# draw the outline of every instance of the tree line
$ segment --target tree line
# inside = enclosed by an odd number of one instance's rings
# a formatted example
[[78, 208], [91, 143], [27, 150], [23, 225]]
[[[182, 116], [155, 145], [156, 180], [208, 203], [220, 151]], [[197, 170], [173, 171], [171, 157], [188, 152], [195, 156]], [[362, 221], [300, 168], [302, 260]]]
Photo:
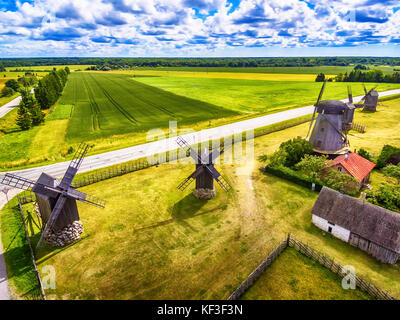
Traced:
[[[356, 68], [349, 73], [346, 72], [345, 74], [339, 73], [336, 77], [332, 78], [327, 78], [324, 73], [319, 73], [314, 81], [318, 82], [328, 81], [345, 82], [363, 82], [386, 83], [400, 83], [400, 72], [395, 72], [391, 74], [385, 74], [380, 70], [375, 69], [369, 70], [360, 67]], [[365, 69], [367, 71], [361, 71]]]
[[50, 65], [94, 65], [98, 66], [105, 65], [137, 67], [239, 67], [299, 67], [322, 66], [347, 66], [355, 64], [364, 65], [377, 65], [400, 66], [400, 58], [396, 57], [280, 57], [258, 58], [243, 57], [239, 58], [231, 57], [225, 58], [12, 58], [8, 58], [0, 59], [0, 68], [5, 67], [47, 66]]
[[23, 130], [27, 130], [44, 122], [45, 116], [43, 110], [47, 109], [54, 105], [60, 96], [67, 81], [68, 75], [70, 71], [68, 67], [64, 69], [54, 70], [38, 81], [37, 85], [34, 90], [34, 95], [29, 91], [29, 86], [25, 86], [23, 91], [21, 93], [22, 98], [20, 103], [18, 106], [18, 114], [16, 124]]
[[24, 76], [20, 77], [20, 75], [17, 80], [15, 79], [10, 79], [5, 82], [5, 85], [1, 91], [0, 96], [3, 97], [8, 97], [12, 96], [17, 93], [21, 93], [26, 90], [25, 89], [26, 87], [30, 87], [36, 84], [38, 80], [36, 76], [32, 73], [28, 72], [26, 72]]

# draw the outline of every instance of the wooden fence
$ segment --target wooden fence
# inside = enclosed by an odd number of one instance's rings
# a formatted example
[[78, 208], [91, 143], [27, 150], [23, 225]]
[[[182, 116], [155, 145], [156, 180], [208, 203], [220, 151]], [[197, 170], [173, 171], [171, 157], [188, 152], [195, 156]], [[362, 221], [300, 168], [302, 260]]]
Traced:
[[[312, 259], [336, 274], [343, 278], [348, 275], [343, 266], [326, 255], [297, 240], [289, 234], [285, 239], [281, 241], [262, 263], [249, 275], [229, 297], [228, 300], [236, 300], [240, 298], [262, 274], [269, 265], [278, 258], [278, 257], [286, 248], [291, 247], [298, 251], [309, 258]], [[354, 278], [356, 286], [361, 290], [368, 293], [373, 297], [380, 300], [397, 300], [397, 299], [385, 291], [368, 281], [355, 274]]]
[[[342, 265], [330, 258], [324, 254], [297, 240], [289, 235], [288, 240], [289, 246], [294, 248], [304, 255], [310, 258], [319, 263], [328, 269], [337, 274], [341, 277], [344, 277], [349, 274], [344, 270]], [[387, 292], [359, 276], [355, 274], [355, 279], [356, 285], [359, 289], [368, 293], [373, 297], [377, 299], [384, 300], [398, 300]]]
[[356, 123], [352, 123], [351, 125], [351, 129], [361, 133], [365, 133], [366, 131], [366, 127], [367, 126]]
[[280, 254], [287, 248], [288, 244], [287, 238], [278, 244], [275, 248], [261, 264], [245, 279], [233, 293], [229, 296], [228, 300], [236, 300], [240, 298], [251, 286], [261, 275], [266, 268], [271, 265], [273, 261], [275, 261]]

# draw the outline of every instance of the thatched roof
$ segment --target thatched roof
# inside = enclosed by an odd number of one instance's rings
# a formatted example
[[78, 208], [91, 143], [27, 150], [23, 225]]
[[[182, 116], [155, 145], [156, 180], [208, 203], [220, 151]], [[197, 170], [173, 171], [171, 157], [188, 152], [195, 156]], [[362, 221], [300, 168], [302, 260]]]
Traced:
[[318, 216], [350, 231], [389, 250], [400, 253], [400, 214], [369, 203], [364, 200], [348, 196], [326, 187], [323, 187], [312, 209], [312, 214]]

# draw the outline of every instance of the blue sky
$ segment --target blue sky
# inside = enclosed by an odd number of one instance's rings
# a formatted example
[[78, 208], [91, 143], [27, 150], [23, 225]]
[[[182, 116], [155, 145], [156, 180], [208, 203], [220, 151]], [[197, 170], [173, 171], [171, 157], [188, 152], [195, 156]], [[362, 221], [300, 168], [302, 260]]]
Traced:
[[400, 0], [340, 0], [336, 1], [318, 0], [57, 0], [46, 0], [10, 1], [0, 0], [0, 57], [79, 56], [129, 56], [133, 57], [152, 56], [176, 56], [180, 57], [199, 56], [329, 56], [333, 55], [350, 56], [358, 55], [373, 56], [400, 56]]

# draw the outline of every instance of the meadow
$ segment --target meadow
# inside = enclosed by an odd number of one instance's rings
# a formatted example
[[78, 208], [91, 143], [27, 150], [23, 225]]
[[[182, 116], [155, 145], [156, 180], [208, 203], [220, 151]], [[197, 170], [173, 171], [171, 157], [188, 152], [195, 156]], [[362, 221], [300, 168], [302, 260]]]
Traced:
[[[169, 76], [167, 77], [135, 77], [134, 80], [180, 95], [208, 102], [212, 102], [216, 105], [221, 106], [242, 112], [253, 113], [262, 113], [268, 111], [280, 111], [281, 108], [288, 107], [292, 108], [310, 105], [315, 103], [321, 88], [321, 84], [313, 81], [285, 81], [280, 79], [278, 75], [270, 75], [276, 77], [271, 81], [260, 80], [256, 81], [233, 79], [211, 79], [204, 77], [190, 78]], [[324, 93], [323, 99], [342, 99], [347, 97], [347, 87], [348, 83], [332, 82], [327, 84]], [[351, 83], [353, 96], [358, 96], [364, 94], [362, 83]], [[379, 84], [378, 90], [383, 91], [396, 88], [400, 88], [400, 84]], [[377, 84], [366, 84], [369, 89]]]
[[342, 280], [338, 275], [323, 267], [316, 262], [308, 258], [292, 248], [287, 248], [261, 276], [255, 283], [241, 298], [244, 300], [343, 300], [364, 300], [371, 299], [371, 296], [359, 290], [344, 290], [341, 285]]
[[[91, 155], [140, 144], [146, 142], [147, 130], [157, 128], [167, 130], [169, 120], [177, 120], [180, 131], [186, 128], [198, 130], [217, 126], [254, 117], [315, 103], [321, 84], [313, 81], [304, 81], [301, 74], [246, 74], [226, 72], [219, 74], [227, 79], [207, 78], [205, 72], [196, 72], [196, 78], [183, 76], [184, 72], [175, 72], [173, 76], [156, 77], [147, 75], [137, 76], [130, 71], [117, 72], [72, 72], [62, 95], [57, 104], [51, 108], [44, 124], [27, 131], [20, 131], [15, 124], [16, 110], [0, 120], [0, 148], [5, 151], [0, 154], [0, 170], [20, 168], [66, 160], [72, 155], [67, 152], [70, 146], [75, 147], [82, 141], [92, 144]], [[323, 98], [345, 98], [347, 94], [347, 83], [329, 83]], [[363, 94], [362, 84], [352, 82], [353, 95]], [[379, 84], [379, 90], [399, 88], [400, 84]], [[253, 80], [236, 78], [241, 76], [251, 76]], [[259, 77], [267, 77], [271, 80], [259, 80]]]
[[[201, 72], [217, 72], [246, 73], [283, 74], [304, 74], [313, 75], [315, 80], [315, 75], [321, 72], [327, 75], [335, 75], [352, 71], [355, 65], [350, 65], [348, 66], [323, 66], [301, 67], [135, 67], [134, 70], [168, 71]], [[381, 69], [385, 74], [394, 72], [394, 69], [398, 69], [400, 68], [395, 66], [379, 65], [378, 66], [372, 65], [365, 65], [371, 69]]]
[[[39, 269], [48, 264], [54, 265], [57, 272], [57, 290], [46, 290], [49, 298], [96, 299], [225, 299], [288, 233], [333, 258], [341, 264], [354, 266], [358, 274], [396, 296], [400, 297], [400, 273], [397, 266], [382, 264], [364, 252], [322, 232], [311, 223], [311, 208], [319, 194], [300, 186], [259, 171], [259, 156], [273, 153], [282, 142], [297, 136], [305, 136], [308, 127], [308, 123], [259, 137], [254, 140], [255, 161], [241, 164], [221, 164], [217, 167], [234, 188], [228, 195], [217, 186], [217, 198], [203, 203], [191, 194], [193, 184], [183, 193], [176, 189], [177, 184], [193, 171], [194, 164], [166, 164], [132, 173], [85, 187], [80, 190], [108, 200], [104, 210], [82, 204], [79, 207], [85, 230], [81, 241], [64, 249], [51, 250], [44, 248], [37, 252]], [[340, 280], [311, 264], [302, 262], [302, 258], [290, 255], [271, 268], [249, 294], [251, 298], [266, 299], [307, 298], [314, 299], [359, 299], [367, 298], [358, 292], [348, 293], [340, 291]], [[350, 137], [351, 148], [365, 147], [376, 156], [385, 143], [400, 144], [400, 133], [398, 120], [400, 116], [400, 99], [383, 102], [377, 113], [357, 112], [356, 119], [362, 117], [367, 129], [366, 133]], [[3, 240], [5, 247], [12, 237], [6, 225], [1, 224]], [[2, 211], [2, 219], [9, 219], [9, 213]], [[280, 273], [283, 267], [287, 272], [287, 277], [282, 277]], [[12, 282], [14, 286], [18, 279], [24, 283], [17, 275]], [[265, 293], [264, 287], [272, 290]]]

